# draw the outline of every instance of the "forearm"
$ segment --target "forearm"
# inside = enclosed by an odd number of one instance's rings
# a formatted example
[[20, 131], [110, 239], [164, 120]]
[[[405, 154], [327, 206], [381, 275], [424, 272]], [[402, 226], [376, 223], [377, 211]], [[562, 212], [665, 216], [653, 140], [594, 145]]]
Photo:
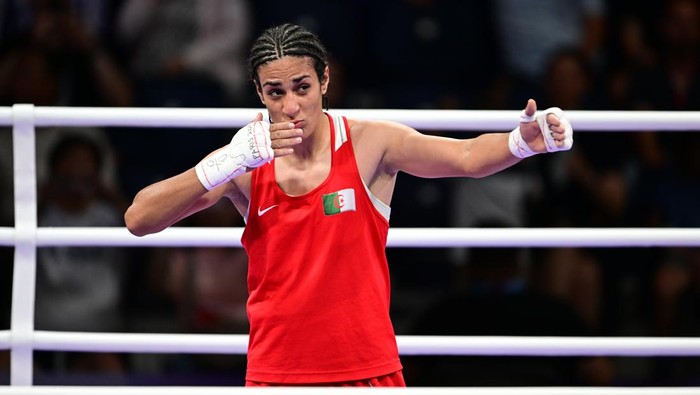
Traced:
[[138, 236], [159, 232], [195, 211], [205, 207], [209, 199], [219, 199], [213, 196], [214, 191], [208, 192], [199, 181], [193, 169], [191, 169], [178, 175], [151, 185], [140, 191], [135, 197], [133, 202], [126, 212], [124, 217], [126, 225], [130, 232]]
[[263, 114], [258, 114], [257, 120], [245, 126], [236, 133], [229, 144], [212, 152], [198, 163], [195, 167], [185, 172], [149, 186], [140, 191], [125, 214], [125, 221], [128, 229], [134, 234], [140, 236], [160, 231], [191, 214], [211, 206], [235, 188], [231, 180], [244, 174], [248, 170], [262, 165], [272, 160], [274, 156], [270, 139], [269, 124], [259, 121]]
[[463, 168], [464, 176], [479, 178], [491, 175], [510, 167], [522, 160], [514, 156], [508, 146], [509, 133], [488, 133], [469, 140]]

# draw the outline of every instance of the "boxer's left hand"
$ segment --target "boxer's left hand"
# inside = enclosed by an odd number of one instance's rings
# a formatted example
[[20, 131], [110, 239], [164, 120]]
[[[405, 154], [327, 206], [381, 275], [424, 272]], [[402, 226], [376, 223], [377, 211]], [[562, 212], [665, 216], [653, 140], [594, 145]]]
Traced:
[[[548, 109], [537, 114], [537, 108], [535, 100], [529, 99], [526, 107], [521, 114], [521, 121], [518, 127], [511, 134], [510, 144], [511, 150], [516, 157], [525, 157], [533, 155], [537, 153], [550, 152], [569, 150], [573, 144], [573, 130], [570, 123], [561, 109], [554, 107]], [[515, 135], [518, 132], [520, 136]]]

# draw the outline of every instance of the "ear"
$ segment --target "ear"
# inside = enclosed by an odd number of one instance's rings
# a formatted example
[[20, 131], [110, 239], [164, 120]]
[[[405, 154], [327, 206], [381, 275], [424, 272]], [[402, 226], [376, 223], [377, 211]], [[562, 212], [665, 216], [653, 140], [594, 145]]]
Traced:
[[330, 67], [326, 66], [324, 71], [323, 78], [321, 82], [321, 92], [323, 96], [327, 93], [330, 77], [330, 73], [329, 68]]

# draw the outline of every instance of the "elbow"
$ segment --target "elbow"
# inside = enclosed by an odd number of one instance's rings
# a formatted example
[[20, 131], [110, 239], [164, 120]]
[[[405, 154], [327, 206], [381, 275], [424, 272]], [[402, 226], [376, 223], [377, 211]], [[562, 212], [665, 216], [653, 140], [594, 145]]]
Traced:
[[473, 171], [469, 173], [468, 177], [476, 179], [479, 179], [487, 177], [494, 173], [483, 170], [480, 170], [482, 171]]
[[465, 160], [462, 170], [464, 176], [471, 178], [479, 179], [487, 177], [497, 173], [507, 168], [512, 164], [508, 163], [500, 163], [494, 164], [484, 163], [480, 163], [473, 161]]
[[484, 178], [492, 174], [492, 173], [489, 169], [482, 167], [476, 167], [470, 164], [466, 164], [461, 170], [461, 176], [464, 177], [477, 179]]
[[126, 211], [124, 216], [124, 220], [127, 228], [129, 232], [136, 236], [141, 237], [154, 232], [148, 228], [148, 223], [143, 217], [143, 215], [140, 215], [138, 209], [131, 205]]

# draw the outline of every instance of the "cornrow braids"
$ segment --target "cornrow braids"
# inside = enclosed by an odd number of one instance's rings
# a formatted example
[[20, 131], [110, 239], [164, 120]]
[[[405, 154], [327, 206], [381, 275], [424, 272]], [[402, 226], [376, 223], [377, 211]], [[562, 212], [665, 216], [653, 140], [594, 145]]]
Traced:
[[328, 54], [323, 44], [317, 36], [302, 26], [287, 23], [282, 25], [269, 28], [262, 33], [252, 44], [248, 61], [248, 69], [249, 77], [259, 86], [259, 80], [257, 72], [260, 66], [286, 56], [309, 57], [314, 61], [314, 69], [318, 75], [319, 81], [323, 81], [323, 76], [325, 69], [328, 64]]

